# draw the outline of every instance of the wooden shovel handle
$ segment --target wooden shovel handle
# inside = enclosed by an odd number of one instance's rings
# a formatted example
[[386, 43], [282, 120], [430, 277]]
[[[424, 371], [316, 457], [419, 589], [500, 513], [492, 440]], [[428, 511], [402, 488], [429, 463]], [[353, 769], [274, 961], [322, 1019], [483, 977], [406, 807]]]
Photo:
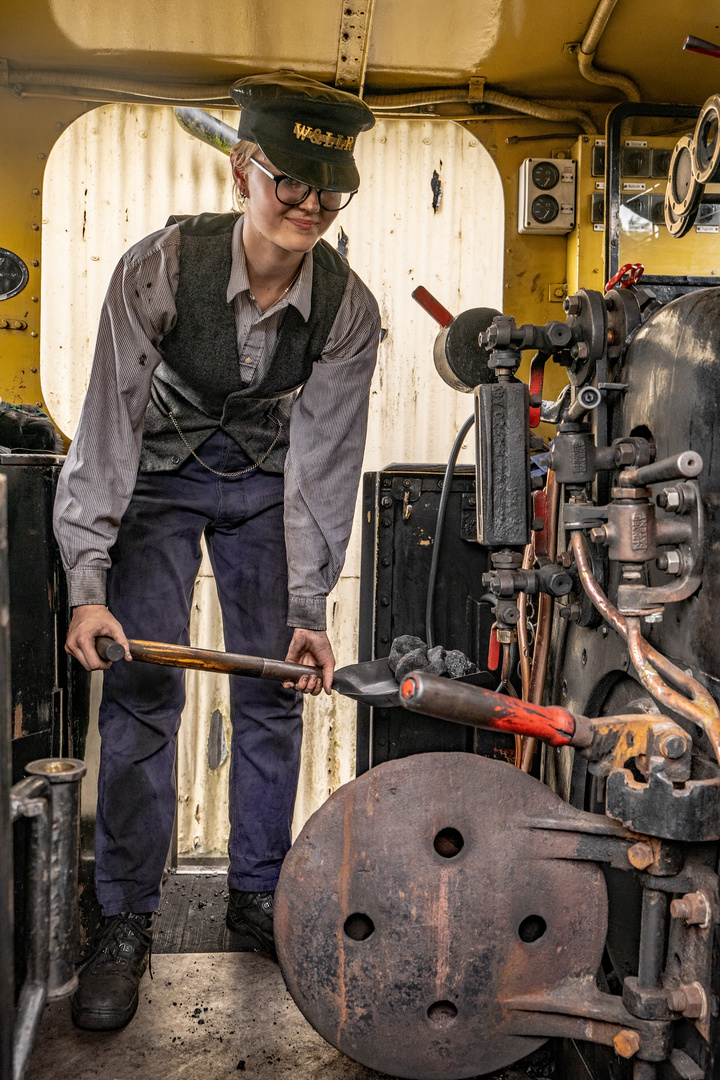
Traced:
[[[304, 665], [198, 648], [138, 640], [129, 640], [129, 650], [134, 660], [150, 663], [251, 677], [296, 682], [303, 676], [309, 675], [324, 676], [321, 669]], [[96, 641], [96, 649], [102, 659], [112, 662], [122, 659], [125, 651], [121, 644], [108, 637], [98, 637]]]

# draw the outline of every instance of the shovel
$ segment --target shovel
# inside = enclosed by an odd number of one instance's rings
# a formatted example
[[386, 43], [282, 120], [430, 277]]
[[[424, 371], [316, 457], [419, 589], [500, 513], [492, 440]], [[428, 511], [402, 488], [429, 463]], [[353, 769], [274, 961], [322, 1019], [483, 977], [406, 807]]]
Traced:
[[[322, 669], [298, 664], [197, 648], [137, 640], [129, 640], [129, 650], [134, 660], [163, 665], [219, 672], [231, 675], [296, 682], [302, 675], [315, 674], [322, 678]], [[373, 707], [390, 707], [399, 704], [399, 688], [386, 658], [348, 666], [335, 671], [332, 688], [340, 694]], [[121, 644], [108, 637], [96, 638], [96, 651], [105, 661], [114, 662], [123, 658], [125, 651]]]

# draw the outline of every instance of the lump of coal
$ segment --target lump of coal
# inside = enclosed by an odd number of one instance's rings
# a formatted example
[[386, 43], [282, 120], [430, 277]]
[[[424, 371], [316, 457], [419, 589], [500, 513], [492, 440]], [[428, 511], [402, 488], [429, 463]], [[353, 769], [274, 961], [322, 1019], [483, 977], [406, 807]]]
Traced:
[[403, 635], [395, 638], [392, 643], [388, 661], [389, 666], [394, 673], [400, 660], [406, 655], [419, 649], [426, 649], [426, 645], [424, 641], [418, 637], [411, 635]]
[[427, 655], [429, 661], [428, 665], [424, 670], [429, 674], [441, 676], [446, 673], [446, 654], [445, 649], [440, 645], [428, 650]]
[[445, 653], [445, 661], [447, 673], [450, 678], [458, 678], [478, 671], [477, 666], [473, 663], [459, 650], [451, 650]]
[[396, 665], [395, 672], [395, 677], [398, 682], [402, 682], [406, 675], [413, 671], [418, 671], [427, 669], [428, 665], [428, 658], [427, 649], [424, 644], [421, 648], [417, 648], [410, 652], [405, 653], [399, 660]]

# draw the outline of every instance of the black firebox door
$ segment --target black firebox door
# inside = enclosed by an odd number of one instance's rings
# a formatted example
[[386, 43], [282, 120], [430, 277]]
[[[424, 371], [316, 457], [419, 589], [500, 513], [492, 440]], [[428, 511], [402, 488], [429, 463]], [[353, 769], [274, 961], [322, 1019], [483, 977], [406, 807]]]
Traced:
[[[363, 475], [361, 584], [360, 589], [359, 661], [388, 656], [393, 638], [409, 633], [425, 640], [425, 614], [428, 583], [445, 465], [393, 464], [378, 472]], [[475, 471], [473, 466], [458, 466], [453, 477], [440, 547], [440, 556], [435, 595], [434, 627], [436, 644], [464, 651], [481, 669], [486, 669], [493, 615], [491, 605], [480, 600], [484, 593], [481, 576], [488, 566], [488, 552], [476, 543], [475, 506]], [[357, 775], [385, 761], [419, 753], [437, 751], [464, 751], [513, 760], [514, 738], [503, 733], [487, 732], [408, 712], [402, 708], [374, 709], [358, 704], [357, 745]]]

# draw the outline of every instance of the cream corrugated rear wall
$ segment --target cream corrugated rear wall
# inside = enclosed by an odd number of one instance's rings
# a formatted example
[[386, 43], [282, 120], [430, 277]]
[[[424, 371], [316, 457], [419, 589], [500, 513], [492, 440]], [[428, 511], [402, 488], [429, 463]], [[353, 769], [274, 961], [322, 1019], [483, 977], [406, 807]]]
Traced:
[[[350, 263], [377, 296], [387, 336], [381, 345], [372, 395], [365, 468], [373, 471], [393, 461], [444, 461], [460, 425], [472, 409], [472, 397], [451, 391], [435, 374], [431, 349], [438, 328], [410, 297], [413, 289], [422, 283], [453, 313], [478, 305], [501, 307], [502, 229], [501, 183], [488, 154], [467, 132], [450, 122], [382, 121], [360, 138], [357, 153], [363, 188], [326, 237], [334, 244], [340, 224], [348, 235]], [[164, 224], [169, 214], [229, 210], [232, 200], [227, 157], [182, 132], [167, 108], [113, 105], [100, 108], [77, 121], [62, 137], [49, 159], [43, 205], [42, 379], [45, 399], [57, 424], [70, 436], [75, 430], [89, 373], [99, 310], [112, 269], [125, 247]], [[225, 678], [191, 672], [179, 750], [179, 850], [181, 855], [223, 853], [227, 836], [227, 761], [212, 772], [207, 765], [207, 740], [212, 713], [219, 708], [229, 736], [227, 684]], [[355, 706], [335, 695], [306, 702], [302, 768], [294, 823], [298, 828], [331, 792], [354, 775]], [[358, 516], [344, 572], [328, 604], [329, 630], [340, 666], [356, 659], [360, 539]], [[222, 649], [222, 630], [210, 570], [205, 561], [196, 590], [191, 631], [195, 644]], [[432, 210], [432, 172], [438, 173], [444, 194], [437, 213]], [[237, 112], [218, 113], [227, 123], [236, 124]]]

